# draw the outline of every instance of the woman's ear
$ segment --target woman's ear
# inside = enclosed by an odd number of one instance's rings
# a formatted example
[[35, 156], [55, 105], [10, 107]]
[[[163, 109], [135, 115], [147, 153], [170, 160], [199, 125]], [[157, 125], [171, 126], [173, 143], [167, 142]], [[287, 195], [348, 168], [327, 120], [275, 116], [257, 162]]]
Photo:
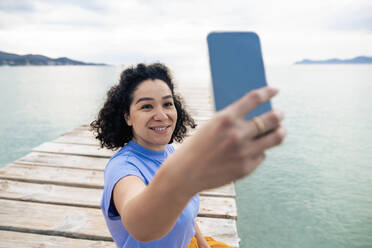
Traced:
[[125, 113], [124, 116], [124, 118], [128, 126], [132, 126], [131, 118], [130, 118], [129, 114]]

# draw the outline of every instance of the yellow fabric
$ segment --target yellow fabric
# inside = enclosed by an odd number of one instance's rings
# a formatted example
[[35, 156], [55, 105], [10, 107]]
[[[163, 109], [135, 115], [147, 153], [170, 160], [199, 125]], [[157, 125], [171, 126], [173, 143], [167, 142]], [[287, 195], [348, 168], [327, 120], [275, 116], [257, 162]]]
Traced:
[[[232, 247], [222, 242], [214, 240], [212, 237], [206, 236], [204, 237], [207, 242], [211, 248], [232, 248]], [[187, 248], [199, 248], [197, 241], [195, 237], [193, 237], [190, 243]]]

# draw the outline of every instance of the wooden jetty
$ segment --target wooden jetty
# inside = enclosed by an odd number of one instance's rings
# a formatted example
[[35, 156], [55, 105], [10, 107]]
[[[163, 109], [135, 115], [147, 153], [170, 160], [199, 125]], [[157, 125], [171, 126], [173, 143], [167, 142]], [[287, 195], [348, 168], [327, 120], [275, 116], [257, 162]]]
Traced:
[[[17, 247], [51, 247], [55, 248], [64, 247], [116, 247], [107, 229], [100, 207], [100, 199], [103, 187], [103, 170], [109, 158], [115, 152], [99, 148], [98, 143], [87, 125], [83, 125], [64, 134], [53, 141], [44, 143], [32, 150], [32, 152], [8, 165], [0, 171], [0, 248]], [[220, 188], [201, 192], [200, 210], [197, 221], [204, 235], [212, 236], [234, 247], [239, 247], [239, 240], [236, 227], [237, 213], [234, 184], [230, 184]], [[181, 85], [180, 90], [187, 101], [186, 105], [199, 125], [213, 116], [213, 111], [209, 89], [207, 85], [199, 85], [195, 86]]]

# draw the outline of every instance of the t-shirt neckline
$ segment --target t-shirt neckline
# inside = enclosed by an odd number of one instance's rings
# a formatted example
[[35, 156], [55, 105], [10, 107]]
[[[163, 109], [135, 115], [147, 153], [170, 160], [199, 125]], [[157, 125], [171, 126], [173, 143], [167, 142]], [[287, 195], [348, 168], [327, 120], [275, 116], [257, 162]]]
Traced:
[[144, 147], [140, 145], [132, 140], [130, 141], [129, 141], [127, 145], [130, 147], [134, 148], [134, 149], [142, 154], [153, 157], [159, 158], [161, 159], [166, 157], [167, 155], [167, 146], [169, 145], [166, 145], [164, 150], [156, 151], [158, 150], [152, 150]]

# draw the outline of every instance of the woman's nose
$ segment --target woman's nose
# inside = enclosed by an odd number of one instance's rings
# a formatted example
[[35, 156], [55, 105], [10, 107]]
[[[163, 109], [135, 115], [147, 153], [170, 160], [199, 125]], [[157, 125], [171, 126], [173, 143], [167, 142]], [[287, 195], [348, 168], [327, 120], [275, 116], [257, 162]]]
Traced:
[[164, 110], [160, 108], [158, 108], [155, 113], [154, 119], [157, 120], [163, 120], [167, 119], [167, 116]]

